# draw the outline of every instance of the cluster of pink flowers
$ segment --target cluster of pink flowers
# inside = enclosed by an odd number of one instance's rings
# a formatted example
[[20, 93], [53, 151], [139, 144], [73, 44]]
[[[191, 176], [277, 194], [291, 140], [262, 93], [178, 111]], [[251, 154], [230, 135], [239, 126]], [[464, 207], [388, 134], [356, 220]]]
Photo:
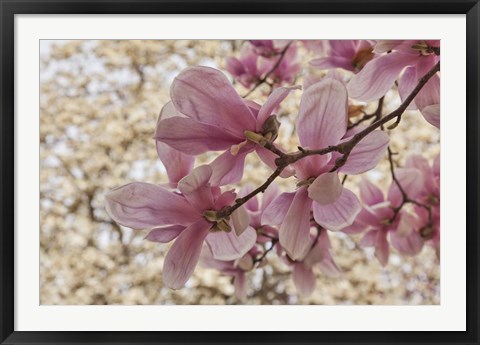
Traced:
[[[440, 218], [439, 157], [431, 165], [421, 156], [410, 156], [404, 168], [395, 170], [397, 181], [393, 181], [386, 198], [380, 189], [364, 178], [359, 186], [360, 201], [354, 192], [343, 186], [339, 174], [357, 175], [373, 169], [385, 155], [389, 142], [389, 134], [379, 129], [373, 130], [355, 145], [344, 162], [338, 166], [343, 154], [334, 150], [327, 153], [306, 155], [282, 167], [279, 178], [296, 177], [295, 191], [281, 193], [275, 183], [270, 183], [259, 201], [252, 186], [245, 187], [238, 192], [227, 186], [240, 182], [243, 176], [246, 156], [254, 152], [272, 171], [278, 169], [280, 156], [288, 154], [276, 142], [280, 124], [274, 112], [291, 92], [301, 92], [298, 86], [276, 87], [263, 104], [240, 97], [226, 76], [214, 68], [199, 66], [185, 69], [173, 81], [170, 92], [171, 101], [164, 106], [159, 117], [155, 134], [157, 152], [166, 169], [169, 182], [163, 185], [135, 182], [115, 189], [106, 196], [106, 210], [117, 223], [135, 229], [149, 229], [147, 240], [162, 243], [174, 241], [164, 261], [163, 278], [165, 285], [175, 289], [183, 287], [200, 261], [206, 267], [214, 268], [233, 278], [238, 298], [245, 299], [247, 295], [247, 273], [266, 264], [266, 256], [271, 252], [278, 255], [285, 264], [291, 267], [294, 283], [301, 295], [308, 296], [315, 288], [314, 266], [333, 276], [341, 274], [331, 254], [329, 235], [333, 232], [364, 233], [361, 245], [375, 247], [376, 257], [384, 266], [388, 261], [390, 243], [401, 255], [416, 255], [427, 242], [439, 250]], [[338, 146], [349, 141], [367, 126], [348, 129], [348, 108], [349, 96], [361, 101], [375, 100], [385, 95], [397, 79], [400, 96], [404, 99], [419, 80], [440, 58], [436, 53], [438, 42], [422, 41], [332, 41], [320, 49], [325, 55], [312, 61], [311, 65], [318, 68], [341, 68], [354, 73], [348, 85], [334, 78], [326, 78], [314, 83], [302, 92], [296, 125], [296, 129], [301, 147], [298, 153]], [[244, 87], [250, 87], [262, 79], [274, 63], [278, 66], [271, 74], [278, 84], [292, 82], [300, 68], [296, 61], [297, 47], [292, 42], [252, 41], [243, 46], [240, 58], [227, 59], [227, 69]], [[436, 123], [435, 107], [439, 106], [439, 99], [433, 95], [438, 89], [437, 74], [415, 98], [414, 104], [431, 123]], [[222, 151], [220, 155], [208, 164], [194, 167], [195, 156], [209, 151]], [[407, 201], [411, 207], [403, 207]]]
[[272, 85], [276, 86], [284, 84], [290, 84], [294, 82], [296, 76], [300, 73], [301, 69], [298, 59], [296, 45], [291, 42], [285, 41], [259, 40], [253, 40], [244, 43], [241, 49], [239, 57], [228, 57], [226, 61], [226, 70], [241, 84], [246, 88], [249, 88], [265, 79]]

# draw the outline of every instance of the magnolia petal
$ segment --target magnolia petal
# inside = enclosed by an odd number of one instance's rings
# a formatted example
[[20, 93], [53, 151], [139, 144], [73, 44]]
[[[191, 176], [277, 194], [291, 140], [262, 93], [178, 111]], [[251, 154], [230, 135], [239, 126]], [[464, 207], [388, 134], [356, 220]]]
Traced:
[[250, 219], [249, 220], [249, 215], [247, 211], [243, 205], [242, 205], [234, 211], [231, 215], [231, 219], [233, 227], [234, 230], [237, 236], [240, 236], [246, 230], [249, 225]]
[[387, 240], [387, 232], [385, 231], [377, 231], [377, 236], [375, 246], [375, 257], [378, 259], [382, 266], [386, 266], [388, 262], [389, 256], [389, 244]]
[[173, 226], [169, 226], [160, 228], [155, 228], [151, 231], [149, 232], [145, 238], [145, 239], [153, 242], [166, 243], [167, 243], [178, 237], [181, 232], [185, 229], [185, 227], [180, 225], [171, 225]]
[[254, 147], [253, 145], [247, 145], [240, 148], [236, 155], [234, 155], [228, 150], [223, 153], [219, 156], [212, 162], [210, 164], [213, 170], [212, 176], [210, 180], [211, 184], [215, 186], [223, 186], [223, 185], [236, 183], [240, 181], [243, 175], [245, 159], [247, 154], [253, 151]]
[[254, 246], [256, 239], [256, 231], [251, 227], [247, 227], [247, 229], [243, 232], [241, 236], [237, 236], [234, 231], [224, 232], [223, 231], [211, 233], [207, 236], [206, 241], [215, 259], [227, 261], [232, 260], [236, 260], [244, 255]]
[[194, 156], [188, 155], [174, 149], [168, 145], [157, 140], [156, 145], [157, 153], [165, 168], [170, 182], [175, 184], [192, 170], [194, 164], [195, 158]]
[[212, 175], [212, 168], [208, 165], [203, 165], [197, 167], [188, 175], [181, 179], [178, 183], [178, 188], [187, 199], [193, 207], [195, 207], [199, 212], [203, 212], [204, 210], [209, 209], [213, 206], [214, 202], [211, 187], [209, 183], [209, 180]]
[[260, 109], [257, 116], [256, 125], [256, 130], [259, 131], [261, 130], [264, 123], [267, 119], [272, 113], [289, 94], [291, 91], [301, 89], [301, 86], [294, 86], [290, 87], [280, 87], [274, 90]]
[[239, 272], [235, 275], [234, 282], [235, 294], [238, 299], [243, 302], [245, 302], [247, 298], [247, 283], [246, 274], [243, 272]]
[[378, 226], [380, 219], [370, 208], [364, 206], [358, 214], [354, 222], [354, 223], [358, 223], [359, 225], [363, 225], [367, 226], [374, 227]]
[[162, 120], [158, 123], [156, 132], [154, 138], [186, 154], [195, 155], [209, 151], [224, 150], [229, 148], [233, 145], [239, 144], [244, 139], [231, 135], [221, 128], [184, 117], [173, 117]]
[[280, 227], [279, 234], [279, 241], [291, 259], [296, 260], [300, 259], [304, 255], [307, 248], [310, 243], [310, 212], [312, 204], [312, 200], [308, 196], [308, 191], [306, 187], [301, 187], [297, 191]]
[[236, 135], [243, 136], [244, 130], [255, 130], [255, 118], [231, 84], [227, 78], [221, 71], [205, 66], [198, 66], [196, 67], [188, 68], [181, 72], [173, 81], [170, 92], [172, 101], [177, 109], [182, 113], [193, 119], [225, 129]]
[[421, 112], [426, 121], [430, 123], [432, 125], [438, 128], [440, 128], [440, 104], [433, 104], [435, 105], [428, 106], [422, 109]]
[[338, 56], [347, 57], [351, 57], [353, 58], [356, 53], [357, 47], [359, 42], [356, 40], [329, 40], [329, 44], [331, 48], [331, 53], [332, 53]]
[[385, 55], [380, 56], [368, 62], [360, 72], [352, 77], [347, 87], [348, 91], [350, 97], [363, 101], [368, 102], [376, 100], [384, 96], [393, 85], [402, 70], [407, 66], [415, 61], [417, 57], [416, 56], [396, 51]]
[[292, 192], [290, 193], [282, 193], [269, 204], [265, 209], [262, 215], [261, 221], [263, 225], [264, 224], [278, 225], [283, 223], [285, 217], [292, 203], [296, 193]]
[[308, 188], [308, 197], [314, 200], [321, 205], [326, 205], [330, 204], [334, 202], [339, 198], [342, 193], [343, 186], [341, 183], [337, 172], [333, 172], [329, 173], [325, 173], [317, 177]]
[[385, 131], [376, 130], [371, 133], [361, 140], [352, 150], [346, 162], [339, 170], [340, 171], [347, 174], [360, 174], [372, 169], [375, 167], [385, 154], [389, 141], [389, 137]]
[[296, 288], [299, 293], [302, 297], [307, 297], [311, 295], [315, 289], [315, 276], [312, 269], [307, 267], [302, 263], [296, 263], [293, 267], [292, 277]]
[[[407, 67], [404, 71], [399, 79], [398, 84], [398, 90], [400, 98], [402, 102], [406, 99], [416, 86], [418, 83], [416, 76], [416, 67]], [[417, 109], [415, 102], [411, 102], [407, 108], [407, 110], [413, 110]]]
[[114, 221], [122, 225], [135, 229], [151, 228], [169, 224], [188, 225], [199, 218], [200, 214], [182, 197], [159, 186], [145, 183], [135, 182], [115, 189], [108, 193], [105, 198], [107, 211]]
[[351, 71], [355, 71], [355, 67], [353, 66], [351, 58], [340, 56], [328, 56], [330, 57], [318, 58], [310, 61], [309, 64], [314, 67], [321, 69], [340, 68]]
[[[259, 201], [257, 196], [253, 196], [255, 197], [250, 198], [244, 205], [247, 210], [252, 212], [256, 212], [258, 211], [260, 207], [259, 205]], [[253, 191], [255, 189], [251, 183], [249, 183], [240, 189], [239, 193], [239, 197], [243, 197], [247, 195]]]
[[344, 187], [340, 196], [334, 203], [326, 205], [321, 205], [315, 202], [313, 204], [313, 214], [316, 222], [325, 228], [332, 231], [338, 231], [352, 224], [358, 214], [361, 210], [361, 206], [355, 194]]
[[334, 278], [336, 277], [340, 277], [342, 274], [342, 272], [335, 262], [329, 251], [326, 251], [324, 259], [319, 263], [320, 270], [325, 274], [330, 277]]
[[[277, 167], [275, 161], [278, 157], [278, 155], [277, 155], [271, 151], [261, 146], [257, 145], [255, 149], [256, 152], [259, 158], [274, 171]], [[295, 173], [294, 169], [290, 166], [286, 166], [288, 167], [284, 168], [279, 177], [286, 178], [293, 176]]]
[[375, 246], [376, 241], [377, 237], [377, 232], [378, 234], [379, 230], [371, 230], [364, 235], [360, 242], [360, 246], [363, 247], [370, 247]]
[[408, 235], [404, 236], [395, 231], [390, 233], [390, 240], [393, 247], [402, 254], [405, 255], [412, 256], [416, 255], [420, 253], [424, 245], [424, 241], [421, 236], [417, 231], [411, 231]]
[[318, 149], [337, 144], [344, 135], [347, 128], [347, 103], [348, 99], [345, 87], [342, 83], [336, 80], [328, 78], [321, 81], [309, 87], [303, 94], [301, 100], [297, 125], [297, 131], [302, 146], [314, 149]]
[[271, 184], [267, 187], [267, 188], [263, 194], [262, 199], [261, 210], [264, 211], [280, 194], [280, 190], [276, 183], [275, 182]]
[[193, 272], [199, 259], [203, 243], [209, 232], [211, 224], [202, 218], [185, 229], [178, 237], [170, 249], [165, 258], [163, 269], [163, 280], [165, 285], [173, 289], [178, 289], [183, 287]]
[[[415, 199], [423, 189], [424, 185], [424, 177], [420, 170], [411, 168], [396, 168], [395, 171], [396, 178], [403, 190], [409, 198], [415, 200]], [[396, 183], [393, 180], [389, 189], [387, 198], [390, 202], [393, 207], [397, 207], [403, 202], [403, 197], [401, 192]]]
[[232, 204], [237, 196], [235, 192], [232, 190], [225, 192], [218, 196], [219, 197], [215, 200], [214, 209], [218, 210], [226, 206], [228, 206]]
[[[440, 103], [440, 78], [438, 73], [433, 75], [423, 87], [415, 98], [415, 102], [418, 108], [421, 109], [431, 105]], [[429, 56], [425, 56], [419, 59], [416, 68], [416, 79], [419, 80], [424, 76], [434, 67], [437, 62], [439, 58], [433, 54]]]
[[370, 206], [384, 202], [384, 195], [381, 189], [372, 183], [366, 178], [362, 178], [359, 184], [360, 199], [361, 199], [363, 203]]

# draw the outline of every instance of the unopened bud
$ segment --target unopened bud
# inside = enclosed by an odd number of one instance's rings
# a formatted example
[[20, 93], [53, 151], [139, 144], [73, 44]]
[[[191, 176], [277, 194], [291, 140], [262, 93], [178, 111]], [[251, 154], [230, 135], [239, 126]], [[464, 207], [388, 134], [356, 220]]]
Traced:
[[266, 139], [270, 142], [271, 142], [275, 141], [278, 136], [279, 126], [280, 128], [280, 123], [277, 118], [276, 115], [270, 115], [264, 123], [262, 127], [262, 133], [265, 139]]

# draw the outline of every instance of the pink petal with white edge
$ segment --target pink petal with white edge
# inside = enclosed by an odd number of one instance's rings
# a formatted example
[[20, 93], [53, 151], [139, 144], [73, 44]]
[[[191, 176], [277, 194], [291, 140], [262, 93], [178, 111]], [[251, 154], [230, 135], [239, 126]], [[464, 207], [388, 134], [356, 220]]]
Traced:
[[106, 204], [106, 210], [115, 222], [134, 229], [140, 229], [151, 228], [169, 224], [188, 225], [197, 220], [201, 216], [184, 198], [165, 189], [159, 186], [145, 183], [135, 182], [115, 189], [108, 193], [105, 198]]
[[280, 104], [289, 94], [292, 91], [301, 89], [301, 86], [295, 86], [291, 87], [280, 87], [274, 90], [260, 109], [258, 115], [256, 122], [256, 130], [259, 131], [261, 130], [264, 123], [267, 119]]
[[[395, 173], [396, 177], [402, 188], [409, 198], [414, 200], [419, 194], [423, 190], [424, 182], [424, 177], [420, 170], [412, 168], [396, 168]], [[403, 202], [403, 197], [401, 192], [396, 183], [393, 180], [389, 189], [387, 198], [391, 203], [392, 207], [397, 207]]]
[[297, 191], [281, 225], [279, 231], [279, 241], [291, 259], [296, 260], [300, 259], [304, 255], [307, 248], [310, 244], [310, 212], [312, 204], [312, 200], [308, 196], [308, 191], [306, 187], [300, 187]]
[[230, 260], [234, 260], [239, 258], [246, 254], [254, 245], [256, 240], [256, 232], [253, 228], [249, 227], [239, 236], [237, 236], [234, 231], [224, 232], [223, 231], [211, 233], [207, 236], [206, 241], [215, 259], [227, 261]]
[[417, 57], [413, 55], [400, 52], [392, 52], [392, 53], [380, 56], [368, 62], [360, 72], [352, 77], [347, 87], [349, 96], [358, 100], [368, 102], [376, 100], [384, 96], [394, 83], [403, 69], [416, 61]]
[[359, 186], [360, 198], [364, 204], [371, 206], [385, 201], [384, 195], [381, 189], [375, 185], [366, 178], [365, 177], [360, 181]]
[[343, 187], [341, 183], [337, 172], [332, 172], [330, 173], [325, 173], [317, 177], [311, 184], [308, 188], [308, 197], [315, 201], [321, 205], [326, 205], [330, 204], [334, 202], [339, 198], [342, 193]]
[[325, 228], [332, 231], [339, 231], [346, 227], [351, 225], [360, 211], [361, 211], [361, 206], [355, 194], [344, 187], [340, 196], [334, 203], [327, 205], [321, 205], [316, 202], [313, 203], [313, 214], [316, 222]]
[[318, 149], [337, 144], [344, 135], [347, 128], [347, 103], [348, 99], [345, 87], [341, 82], [333, 79], [324, 79], [308, 88], [303, 94], [301, 100], [297, 125], [297, 130], [301, 145], [313, 149]]
[[213, 68], [202, 66], [188, 68], [181, 72], [173, 81], [170, 92], [172, 101], [177, 109], [182, 113], [193, 119], [228, 130], [230, 132], [239, 136], [243, 136], [244, 130], [255, 130], [255, 119], [250, 111], [224, 74], [220, 71]]
[[149, 232], [145, 238], [145, 239], [153, 242], [166, 243], [167, 243], [178, 237], [181, 232], [185, 229], [185, 227], [180, 225], [171, 225], [173, 226], [169, 226], [161, 228], [155, 228], [151, 231]]
[[294, 199], [296, 192], [289, 193], [282, 193], [269, 204], [265, 209], [262, 215], [261, 221], [263, 225], [264, 224], [279, 225], [283, 222], [288, 211]]
[[231, 219], [233, 228], [237, 236], [240, 236], [246, 230], [249, 225], [250, 222], [249, 215], [247, 211], [243, 205], [242, 205], [234, 211], [231, 215]]
[[293, 267], [292, 277], [296, 288], [299, 294], [303, 297], [307, 297], [311, 295], [315, 289], [315, 276], [311, 268], [307, 268], [303, 263], [296, 263]]
[[237, 145], [243, 140], [242, 137], [236, 137], [226, 132], [221, 128], [203, 123], [184, 117], [174, 117], [159, 121], [154, 139], [167, 144], [175, 149], [180, 151], [186, 154], [195, 155], [209, 151], [224, 150], [229, 148], [233, 145]]
[[[406, 99], [416, 86], [418, 83], [416, 76], [416, 67], [407, 67], [404, 71], [399, 79], [398, 84], [398, 90], [402, 103]], [[417, 108], [415, 102], [411, 102], [407, 108], [407, 110], [416, 110]]]
[[195, 158], [194, 156], [188, 155], [174, 149], [166, 144], [156, 140], [156, 145], [157, 153], [165, 168], [170, 182], [175, 184], [192, 170], [194, 164]]
[[212, 162], [210, 164], [213, 170], [212, 176], [210, 180], [211, 184], [217, 186], [223, 186], [223, 185], [236, 183], [240, 181], [243, 175], [244, 170], [244, 166], [246, 155], [254, 150], [254, 145], [247, 144], [239, 149], [238, 153], [234, 155], [228, 150], [223, 153], [219, 156]]
[[440, 128], [440, 104], [436, 104], [434, 105], [428, 106], [422, 109], [421, 112], [426, 121], [430, 123], [432, 125], [438, 128]]
[[183, 287], [192, 274], [198, 262], [202, 248], [203, 243], [209, 232], [211, 224], [202, 218], [185, 229], [178, 237], [166, 255], [163, 268], [163, 280], [165, 285], [173, 289], [178, 289]]
[[208, 165], [203, 165], [197, 167], [188, 175], [181, 179], [178, 183], [178, 188], [191, 204], [193, 206], [200, 212], [202, 212], [213, 207], [214, 201], [209, 181], [212, 175], [212, 168]]

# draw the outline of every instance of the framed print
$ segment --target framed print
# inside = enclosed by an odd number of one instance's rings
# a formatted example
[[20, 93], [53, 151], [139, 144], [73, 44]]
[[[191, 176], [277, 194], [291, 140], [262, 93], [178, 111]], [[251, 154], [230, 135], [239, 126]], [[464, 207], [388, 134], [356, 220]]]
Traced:
[[324, 2], [169, 2], [155, 0], [142, 2], [1, 1], [1, 86], [1, 290], [1, 344], [44, 343], [371, 343], [402, 344], [413, 343], [478, 344], [478, 222], [479, 6], [477, 1]]

